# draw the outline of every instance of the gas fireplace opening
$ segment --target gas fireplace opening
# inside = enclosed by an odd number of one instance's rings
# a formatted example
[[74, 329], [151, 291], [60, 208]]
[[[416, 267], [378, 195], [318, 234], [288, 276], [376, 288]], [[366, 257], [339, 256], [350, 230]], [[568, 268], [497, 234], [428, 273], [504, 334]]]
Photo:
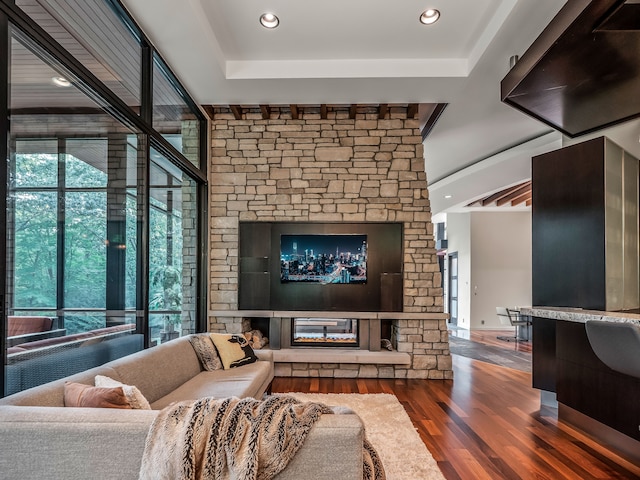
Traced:
[[292, 346], [320, 346], [359, 347], [359, 336], [358, 319], [314, 318], [293, 318], [291, 332], [292, 332], [291, 341]]

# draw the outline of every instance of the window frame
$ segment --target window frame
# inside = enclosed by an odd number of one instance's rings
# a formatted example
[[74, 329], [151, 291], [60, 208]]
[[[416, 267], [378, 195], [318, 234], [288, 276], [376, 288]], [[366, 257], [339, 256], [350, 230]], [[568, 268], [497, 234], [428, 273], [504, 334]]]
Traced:
[[[138, 221], [143, 224], [137, 230], [140, 253], [137, 258], [137, 269], [139, 277], [136, 287], [137, 297], [137, 316], [142, 318], [137, 327], [145, 336], [144, 348], [149, 348], [148, 316], [149, 284], [149, 250], [150, 150], [152, 146], [168, 160], [192, 179], [196, 183], [197, 221], [197, 246], [198, 274], [196, 290], [196, 332], [206, 331], [207, 263], [206, 234], [208, 230], [207, 199], [207, 168], [208, 122], [207, 118], [182, 85], [162, 57], [129, 14], [119, 0], [105, 0], [139, 40], [141, 47], [141, 103], [139, 112], [134, 111], [17, 6], [13, 0], [0, 0], [0, 51], [7, 54], [0, 56], [0, 158], [9, 159], [10, 114], [9, 109], [9, 80], [11, 60], [11, 27], [16, 29], [54, 60], [80, 80], [84, 93], [99, 101], [106, 112], [138, 134], [138, 168], [142, 170], [137, 181], [137, 194], [142, 203], [142, 212], [138, 212]], [[197, 118], [199, 130], [199, 166], [192, 163], [156, 130], [152, 126], [153, 98], [153, 58], [155, 54], [167, 68], [166, 72], [171, 76], [172, 83]], [[0, 169], [0, 197], [4, 208], [0, 208], [0, 309], [2, 321], [0, 325], [0, 347], [3, 357], [3, 367], [0, 371], [1, 397], [6, 390], [7, 343], [6, 339], [8, 310], [5, 295], [7, 285], [6, 272], [8, 168]]]

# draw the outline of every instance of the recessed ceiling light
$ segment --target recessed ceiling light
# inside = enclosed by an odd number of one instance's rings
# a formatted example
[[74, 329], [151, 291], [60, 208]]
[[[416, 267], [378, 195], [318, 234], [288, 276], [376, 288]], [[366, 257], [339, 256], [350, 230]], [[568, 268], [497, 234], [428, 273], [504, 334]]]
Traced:
[[445, 199], [449, 199], [452, 198], [452, 195], [445, 195], [444, 197]]
[[275, 14], [271, 13], [265, 13], [261, 15], [260, 19], [260, 23], [266, 28], [271, 29], [276, 28], [279, 24], [279, 19]]
[[59, 76], [53, 76], [51, 80], [54, 85], [61, 87], [67, 87], [71, 86], [71, 82], [67, 79], [63, 77]]
[[440, 17], [440, 13], [438, 10], [434, 9], [429, 9], [425, 11], [420, 15], [419, 19], [422, 24], [429, 25], [435, 23]]

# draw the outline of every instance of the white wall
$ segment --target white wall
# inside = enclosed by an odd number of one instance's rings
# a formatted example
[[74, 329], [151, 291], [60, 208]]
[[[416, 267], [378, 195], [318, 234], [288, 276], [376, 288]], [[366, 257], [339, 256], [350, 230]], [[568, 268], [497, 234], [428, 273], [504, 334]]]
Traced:
[[502, 326], [496, 314], [496, 306], [510, 307], [531, 305], [531, 280], [532, 274], [531, 255], [531, 212], [527, 212], [475, 212], [471, 214], [471, 255], [472, 259], [471, 278], [471, 329], [496, 328]]
[[446, 224], [448, 245], [447, 252], [450, 253], [458, 252], [458, 326], [464, 328], [469, 329], [471, 324], [471, 300], [469, 294], [469, 288], [471, 280], [471, 247], [470, 243], [471, 235], [471, 214], [466, 213], [462, 214], [448, 214]]
[[458, 325], [464, 328], [475, 329], [493, 329], [502, 327], [496, 313], [495, 306], [518, 306], [531, 304], [531, 212], [474, 212], [463, 214], [447, 214], [447, 227], [448, 252], [459, 252], [459, 304]]

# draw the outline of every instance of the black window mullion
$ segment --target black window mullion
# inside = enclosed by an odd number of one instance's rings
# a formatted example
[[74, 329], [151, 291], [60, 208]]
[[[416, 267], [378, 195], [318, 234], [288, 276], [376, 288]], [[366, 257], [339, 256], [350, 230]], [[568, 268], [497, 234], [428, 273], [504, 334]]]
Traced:
[[150, 227], [149, 223], [150, 207], [150, 161], [150, 147], [147, 135], [138, 134], [139, 142], [137, 168], [138, 175], [137, 200], [137, 227], [136, 232], [138, 245], [136, 263], [138, 281], [136, 287], [137, 332], [144, 334], [144, 347], [148, 348], [150, 344], [149, 317], [149, 249]]
[[[107, 136], [108, 147], [107, 162], [107, 186], [104, 190], [106, 194], [106, 232], [107, 232], [105, 297], [106, 301], [106, 327], [120, 324], [124, 322], [126, 287], [126, 211], [126, 134], [113, 134]], [[122, 157], [124, 151], [125, 158]]]
[[66, 160], [66, 140], [63, 138], [58, 138], [58, 184], [57, 207], [57, 238], [56, 247], [57, 259], [56, 280], [57, 284], [56, 295], [56, 308], [58, 320], [58, 328], [64, 328], [65, 319], [64, 315], [65, 301], [64, 297], [65, 285], [65, 224], [66, 192], [65, 188], [66, 178], [66, 170], [65, 166]]
[[6, 389], [7, 337], [7, 311], [5, 300], [7, 270], [6, 267], [7, 263], [6, 236], [7, 206], [8, 172], [6, 166], [6, 160], [9, 154], [9, 72], [11, 56], [10, 45], [10, 36], [8, 18], [0, 12], [0, 158], [4, 163], [5, 167], [0, 169], [0, 279], [0, 348], [3, 360], [0, 375], [1, 396], [6, 395]]
[[141, 73], [141, 108], [140, 115], [142, 119], [150, 125], [152, 125], [153, 105], [153, 53], [151, 48], [146, 41], [141, 44], [141, 60], [142, 64]]
[[207, 206], [208, 202], [207, 189], [206, 184], [196, 184], [197, 192], [197, 242], [196, 253], [199, 265], [196, 289], [196, 332], [208, 332], [208, 321], [207, 298], [208, 272], [206, 266], [208, 263], [208, 253], [206, 235], [208, 232], [208, 217]]

